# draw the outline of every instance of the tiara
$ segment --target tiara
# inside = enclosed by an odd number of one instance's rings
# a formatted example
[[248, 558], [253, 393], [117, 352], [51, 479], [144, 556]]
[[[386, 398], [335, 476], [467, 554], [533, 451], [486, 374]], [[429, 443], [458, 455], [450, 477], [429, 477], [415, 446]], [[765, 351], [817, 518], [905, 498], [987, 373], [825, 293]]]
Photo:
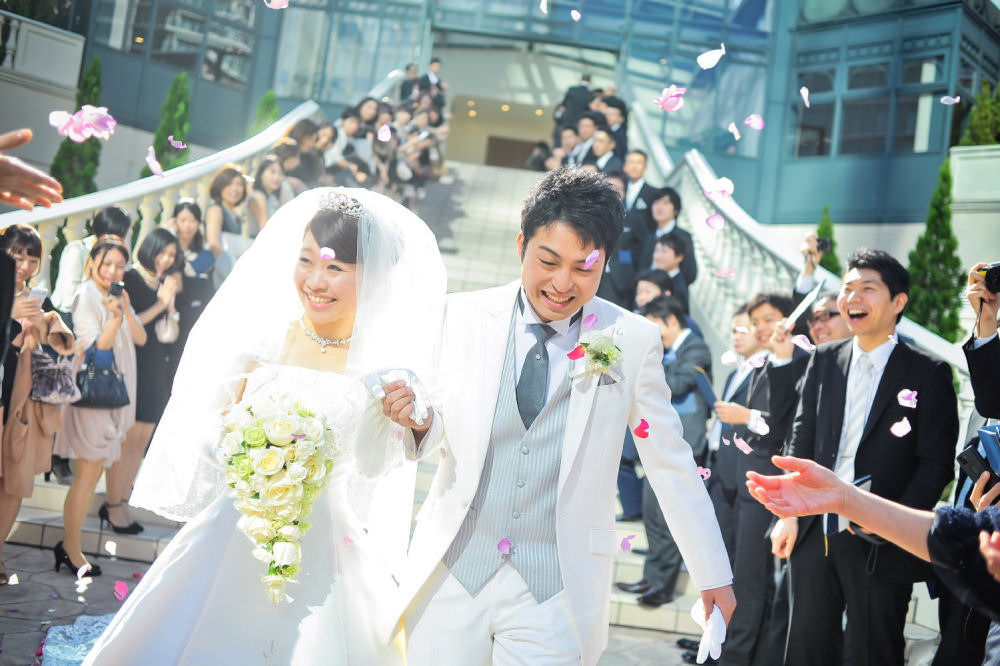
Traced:
[[355, 199], [340, 192], [333, 192], [324, 195], [321, 199], [319, 206], [321, 210], [334, 211], [340, 212], [360, 220], [363, 210], [362, 205]]

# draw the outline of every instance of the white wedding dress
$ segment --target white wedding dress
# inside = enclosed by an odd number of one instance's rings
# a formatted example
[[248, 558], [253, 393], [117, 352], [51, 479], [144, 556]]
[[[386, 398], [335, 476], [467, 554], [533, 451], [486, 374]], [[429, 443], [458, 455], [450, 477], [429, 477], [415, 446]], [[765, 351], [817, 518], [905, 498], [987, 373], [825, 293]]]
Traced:
[[[300, 396], [304, 404], [324, 415], [342, 447], [329, 484], [316, 501], [310, 518], [312, 526], [302, 540], [302, 568], [296, 583], [285, 588], [292, 601], [272, 604], [260, 579], [266, 566], [252, 556], [250, 539], [235, 526], [240, 515], [227, 493], [221, 496], [182, 528], [160, 555], [102, 635], [84, 663], [98, 666], [136, 664], [146, 666], [271, 664], [301, 666], [371, 665], [404, 663], [397, 649], [381, 644], [375, 639], [376, 604], [390, 599], [396, 588], [390, 575], [390, 550], [374, 542], [364, 521], [350, 509], [368, 490], [349, 458], [357, 445], [359, 425], [373, 405], [360, 381], [349, 376], [301, 367], [268, 363], [249, 373], [244, 396], [266, 395]], [[399, 506], [408, 522], [410, 506]]]

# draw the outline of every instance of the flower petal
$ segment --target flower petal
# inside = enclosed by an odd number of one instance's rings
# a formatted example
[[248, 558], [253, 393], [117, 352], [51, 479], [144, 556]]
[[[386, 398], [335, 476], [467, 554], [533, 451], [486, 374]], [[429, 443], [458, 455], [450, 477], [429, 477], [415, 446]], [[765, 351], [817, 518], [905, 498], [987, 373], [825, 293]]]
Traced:
[[904, 407], [915, 409], [917, 406], [918, 391], [903, 388], [897, 395], [897, 399], [899, 404]]
[[186, 149], [188, 146], [181, 141], [174, 139], [173, 135], [168, 135], [168, 141], [173, 148], [180, 149]]
[[595, 249], [588, 255], [584, 263], [584, 269], [588, 270], [593, 267], [595, 263], [599, 260], [600, 256], [600, 252]]
[[734, 366], [738, 365], [738, 356], [733, 349], [727, 349], [721, 356], [721, 361], [723, 365], [728, 366]]
[[548, 12], [548, 0], [540, 0], [539, 5], [539, 9], [543, 14], [547, 14]]
[[583, 345], [579, 345], [576, 347], [567, 354], [567, 358], [571, 360], [577, 360], [584, 357], [585, 353], [586, 353]]
[[390, 141], [392, 136], [391, 129], [387, 123], [379, 127], [377, 131], [377, 139], [382, 142], [386, 142]]
[[497, 545], [497, 549], [501, 554], [505, 555], [509, 555], [511, 551], [512, 545], [510, 539], [505, 537], [499, 541]]
[[336, 255], [335, 251], [331, 248], [325, 246], [320, 249], [319, 254], [320, 258], [328, 261], [332, 261], [336, 259]]
[[764, 129], [765, 123], [763, 118], [758, 114], [751, 114], [744, 120], [744, 124], [753, 129], [759, 131]]
[[620, 547], [623, 552], [630, 552], [632, 547], [630, 542], [635, 538], [636, 534], [630, 534], [622, 539], [620, 543]]
[[741, 134], [735, 123], [731, 122], [727, 128], [729, 132], [733, 135], [735, 141], [739, 141], [741, 138]]
[[701, 480], [707, 481], [711, 476], [711, 469], [698, 466], [697, 471], [698, 475], [703, 479]]
[[749, 359], [748, 362], [751, 366], [758, 369], [762, 367], [766, 364], [766, 357], [762, 355], [754, 356]]
[[949, 106], [954, 105], [960, 102], [961, 98], [960, 96], [944, 96], [940, 98], [940, 103], [944, 105], [948, 105]]
[[718, 214], [712, 214], [706, 218], [705, 222], [708, 227], [713, 230], [718, 230], [722, 228], [725, 224], [725, 219], [722, 215]]
[[696, 60], [698, 64], [702, 69], [706, 70], [714, 68], [725, 54], [726, 52], [724, 44], [720, 44], [720, 48], [704, 52], [697, 57]]
[[721, 278], [728, 279], [733, 277], [737, 274], [737, 269], [733, 268], [724, 268], [720, 269], [715, 269], [713, 272], [715, 275]]
[[84, 578], [86, 574], [91, 568], [90, 563], [85, 563], [77, 570], [77, 579], [78, 581]]
[[737, 435], [735, 434], [733, 442], [738, 449], [743, 453], [748, 455], [752, 453], [753, 449], [747, 443], [747, 442]]
[[897, 437], [902, 437], [911, 432], [912, 428], [910, 421], [907, 417], [903, 417], [901, 420], [893, 424], [890, 428], [890, 432]]
[[582, 14], [576, 9], [572, 9], [570, 12], [571, 17], [574, 22], [578, 22], [582, 19]]
[[713, 200], [720, 199], [731, 198], [735, 188], [733, 181], [725, 176], [717, 179], [715, 183], [711, 185], [711, 189], [705, 190], [705, 194], [708, 198]]
[[633, 433], [635, 437], [643, 439], [647, 438], [649, 434], [649, 426], [648, 422], [644, 419], [640, 419], [640, 423], [637, 427], [633, 429]]
[[115, 557], [117, 553], [117, 544], [115, 541], [108, 539], [105, 544], [105, 550], [113, 557]]
[[49, 114], [49, 124], [61, 130], [73, 117], [73, 115], [65, 111], [54, 111]]
[[283, 9], [287, 8], [289, 4], [289, 0], [272, 0], [269, 2], [268, 0], [264, 0], [264, 4], [271, 9]]
[[582, 324], [585, 330], [590, 330], [597, 324], [598, 318], [596, 314], [591, 313], [584, 317]]
[[114, 591], [114, 597], [119, 601], [124, 601], [126, 598], [129, 592], [127, 583], [119, 580], [115, 582], [113, 587]]
[[153, 174], [163, 178], [164, 174], [161, 164], [157, 161], [153, 146], [149, 146], [146, 154], [145, 161]]
[[802, 349], [808, 352], [814, 351], [816, 347], [806, 336], [801, 334], [793, 336], [791, 340], [793, 344]]
[[810, 103], [809, 96], [810, 92], [807, 86], [802, 86], [799, 90], [800, 95], [806, 108], [810, 108]]

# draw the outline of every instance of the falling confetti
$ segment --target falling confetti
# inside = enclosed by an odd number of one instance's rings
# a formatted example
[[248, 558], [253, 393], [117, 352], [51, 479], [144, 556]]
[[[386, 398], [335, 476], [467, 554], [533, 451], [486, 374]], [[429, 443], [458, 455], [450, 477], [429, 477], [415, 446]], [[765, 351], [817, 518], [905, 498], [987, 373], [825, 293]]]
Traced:
[[951, 106], [959, 103], [962, 98], [959, 96], [951, 97], [953, 96], [944, 96], [940, 98], [940, 104]]
[[377, 139], [382, 142], [387, 142], [391, 140], [392, 134], [390, 126], [386, 123], [381, 126], [377, 131]]
[[739, 141], [742, 135], [734, 122], [731, 122], [727, 128], [729, 132], [733, 135], [735, 141]]
[[748, 443], [736, 434], [733, 441], [736, 447], [743, 453], [748, 455], [752, 453], [753, 449], [747, 444]]
[[346, 535], [343, 538], [344, 544], [353, 549], [354, 545], [354, 543], [350, 536]]
[[581, 358], [585, 355], [585, 350], [583, 345], [579, 345], [576, 347], [568, 353], [567, 352], [567, 357], [571, 360], [577, 360]]
[[631, 552], [632, 547], [631, 542], [635, 538], [636, 534], [630, 534], [622, 539], [620, 543], [620, 547], [623, 552]]
[[168, 135], [168, 141], [173, 148], [178, 149], [185, 149], [189, 147], [185, 144], [182, 141], [174, 139], [173, 135]]
[[570, 13], [571, 17], [574, 22], [578, 22], [582, 19], [582, 15], [578, 10], [574, 9], [570, 11]]
[[269, 2], [268, 0], [264, 0], [265, 5], [271, 9], [283, 9], [287, 8], [289, 4], [289, 0], [272, 0]]
[[8, 585], [17, 585], [19, 584], [19, 580], [18, 576], [16, 573], [12, 574], [11, 574], [8, 580]]
[[320, 258], [328, 261], [332, 261], [336, 259], [336, 255], [335, 251], [331, 248], [325, 246], [320, 249], [319, 254]]
[[49, 596], [50, 599], [54, 599], [58, 598], [58, 594], [54, 593], [50, 593]]
[[749, 358], [748, 363], [753, 367], [759, 369], [765, 365], [767, 361], [765, 356], [760, 355]]
[[698, 475], [703, 479], [701, 480], [707, 481], [711, 476], [711, 469], [698, 466], [697, 471]]
[[724, 268], [720, 269], [715, 269], [712, 273], [721, 278], [728, 279], [734, 277], [737, 273], [737, 269], [733, 268]]
[[634, 436], [638, 438], [643, 439], [647, 438], [649, 434], [649, 426], [648, 422], [644, 419], [640, 419], [640, 424], [633, 430]]
[[799, 90], [800, 95], [806, 108], [810, 108], [810, 103], [809, 96], [810, 92], [807, 86], [802, 86]]
[[85, 563], [78, 569], [77, 574], [77, 580], [79, 581], [83, 579], [91, 568], [91, 566], [89, 563]]
[[704, 52], [697, 57], [696, 60], [698, 64], [702, 69], [706, 70], [714, 68], [725, 54], [726, 52], [724, 44], [720, 44], [720, 48]]
[[793, 336], [791, 340], [794, 345], [808, 352], [814, 351], [816, 347], [806, 336], [801, 334]]
[[912, 428], [909, 418], [905, 417], [893, 424], [890, 428], [890, 432], [897, 437], [903, 437], [911, 432]]
[[918, 393], [917, 391], [903, 388], [897, 395], [898, 402], [901, 406], [913, 409], [917, 408], [917, 401]]
[[593, 329], [599, 319], [596, 314], [591, 313], [584, 317], [582, 324], [584, 329], [587, 330]]
[[751, 114], [744, 120], [744, 124], [752, 129], [759, 131], [764, 129], [765, 123], [763, 118], [758, 114]]
[[728, 366], [734, 366], [738, 365], [738, 356], [734, 350], [730, 349], [724, 352], [721, 356], [721, 361], [723, 365]]
[[505, 537], [498, 542], [497, 546], [497, 550], [503, 555], [508, 555], [511, 553], [512, 545], [511, 541]]
[[599, 259], [600, 255], [599, 251], [595, 249], [588, 255], [584, 263], [584, 269], [588, 270], [594, 266]]
[[683, 96], [688, 89], [672, 85], [662, 90], [660, 97], [653, 100], [662, 110], [670, 112], [676, 112], [684, 106], [684, 100]]
[[149, 146], [146, 154], [145, 161], [151, 172], [155, 175], [163, 177], [164, 173], [162, 167], [156, 158], [155, 151], [153, 146]]
[[123, 581], [116, 581], [114, 584], [114, 597], [119, 601], [124, 601], [126, 598], [129, 592], [127, 583]]
[[107, 112], [107, 107], [96, 107], [89, 105], [84, 105], [81, 109], [73, 114], [63, 111], [52, 111], [49, 116], [49, 123], [58, 129], [59, 133], [78, 143], [85, 141], [93, 136], [108, 141], [117, 124], [116, 120]]
[[713, 230], [718, 230], [722, 228], [725, 224], [725, 219], [722, 215], [718, 214], [712, 214], [706, 218], [705, 222], [708, 227]]
[[137, 572], [136, 572], [132, 574], [132, 577], [137, 580], [141, 580], [143, 576], [142, 575], [141, 573]]
[[540, 0], [539, 5], [539, 9], [543, 14], [547, 14], [548, 12], [548, 0]]
[[705, 195], [712, 200], [731, 198], [735, 188], [733, 181], [726, 177], [721, 177], [713, 184], [712, 188], [704, 191]]
[[117, 553], [117, 543], [112, 540], [108, 540], [105, 544], [105, 548], [108, 553], [113, 557], [115, 557]]

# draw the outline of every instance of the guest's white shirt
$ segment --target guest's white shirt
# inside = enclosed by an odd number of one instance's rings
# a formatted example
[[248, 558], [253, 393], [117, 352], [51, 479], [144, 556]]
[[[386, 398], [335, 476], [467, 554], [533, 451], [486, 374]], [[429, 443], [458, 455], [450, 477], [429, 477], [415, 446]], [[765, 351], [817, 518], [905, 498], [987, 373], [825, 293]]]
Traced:
[[[548, 375], [546, 399], [570, 371], [572, 362], [566, 355], [577, 346], [580, 329], [580, 321], [573, 322], [573, 314], [561, 320], [545, 323], [555, 330], [555, 334], [546, 341], [545, 345], [548, 356]], [[543, 323], [535, 312], [521, 289], [520, 300], [524, 305], [523, 309], [515, 305], [514, 341], [515, 349], [515, 382], [519, 380], [521, 370], [530, 349], [536, 344], [537, 340], [529, 325]]]
[[607, 164], [614, 156], [613, 152], [609, 150], [609, 152], [602, 156], [597, 159], [595, 165], [598, 169], [603, 171]]
[[668, 234], [672, 232], [676, 228], [677, 224], [676, 219], [674, 219], [667, 224], [662, 227], [658, 227], [655, 231], [655, 238], [659, 238]]
[[625, 202], [627, 211], [631, 211], [641, 190], [645, 184], [645, 179], [642, 177], [635, 181], [629, 181], [626, 186], [626, 191]]

